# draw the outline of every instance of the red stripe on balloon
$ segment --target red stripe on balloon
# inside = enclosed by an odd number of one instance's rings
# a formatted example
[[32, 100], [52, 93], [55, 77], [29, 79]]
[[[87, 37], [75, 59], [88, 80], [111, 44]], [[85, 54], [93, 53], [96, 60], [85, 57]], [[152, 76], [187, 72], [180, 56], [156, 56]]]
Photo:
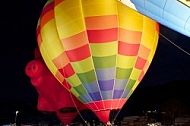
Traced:
[[113, 102], [112, 103], [112, 108], [122, 109], [122, 108], [127, 101], [129, 99], [125, 98], [127, 99], [120, 99]]
[[61, 69], [59, 69], [59, 72], [66, 78], [70, 77], [71, 76], [75, 73], [70, 63], [68, 64], [64, 67]]
[[103, 101], [105, 108], [113, 108], [111, 107], [112, 105], [112, 100], [105, 100], [107, 101]]
[[44, 8], [40, 16], [43, 17], [43, 16], [54, 8], [54, 2], [52, 2], [50, 3], [44, 7]]
[[[112, 110], [114, 108], [121, 109], [126, 102], [127, 100], [127, 98], [123, 99], [125, 98], [121, 99], [113, 99], [109, 100], [95, 101], [94, 102], [85, 104], [86, 105], [91, 107], [93, 111], [98, 111], [103, 110], [107, 109], [105, 110], [109, 109]], [[102, 106], [103, 105], [105, 106]]]
[[40, 35], [41, 28], [39, 24], [36, 30], [36, 35], [38, 38], [39, 33]]
[[140, 44], [132, 44], [121, 42], [119, 42], [119, 46], [118, 53], [122, 55], [131, 56], [136, 56], [138, 53], [139, 48]]
[[143, 69], [145, 65], [147, 60], [144, 59], [140, 57], [137, 57], [137, 62], [136, 60], [135, 68], [142, 70]]
[[99, 110], [95, 104], [94, 105], [94, 101], [93, 103], [90, 103], [84, 104], [88, 107], [92, 109], [90, 110]]
[[142, 71], [138, 79], [139, 82], [142, 80], [145, 74], [145, 73], [146, 72]]
[[65, 78], [64, 81], [62, 83], [67, 90], [70, 90], [72, 87], [66, 80]]
[[90, 43], [103, 43], [107, 42], [116, 41], [118, 38], [118, 28], [112, 28], [112, 29], [96, 30], [87, 30], [88, 38]]
[[79, 61], [87, 58], [91, 56], [90, 51], [88, 44], [85, 45], [80, 47], [72, 50], [66, 51], [66, 53], [70, 61], [73, 62]]

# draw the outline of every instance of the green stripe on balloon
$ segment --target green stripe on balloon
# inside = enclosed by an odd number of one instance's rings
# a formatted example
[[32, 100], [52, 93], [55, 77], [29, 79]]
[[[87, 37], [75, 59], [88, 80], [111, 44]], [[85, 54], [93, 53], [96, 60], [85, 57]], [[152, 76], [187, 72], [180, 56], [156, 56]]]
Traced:
[[131, 90], [134, 85], [136, 81], [137, 80], [134, 80], [130, 79], [127, 84], [126, 89]]
[[132, 68], [125, 69], [121, 68], [117, 68], [116, 73], [116, 78], [119, 79], [129, 79], [132, 71], [134, 69]]
[[107, 68], [111, 68], [115, 66], [116, 64], [116, 55], [111, 55], [113, 56], [101, 57], [93, 57], [94, 64], [95, 68], [102, 69]]
[[95, 71], [93, 70], [83, 73], [77, 73], [78, 76], [80, 80], [83, 84], [94, 82], [96, 79]]
[[81, 95], [82, 94], [87, 94], [87, 92], [83, 86], [84, 85], [80, 85], [73, 88]]

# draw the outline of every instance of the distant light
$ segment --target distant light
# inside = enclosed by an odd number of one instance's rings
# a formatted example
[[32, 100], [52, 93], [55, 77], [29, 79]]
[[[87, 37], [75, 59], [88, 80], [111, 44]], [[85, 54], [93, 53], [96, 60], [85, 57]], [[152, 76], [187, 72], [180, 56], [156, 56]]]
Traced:
[[16, 114], [20, 113], [18, 112], [20, 111], [16, 111]]

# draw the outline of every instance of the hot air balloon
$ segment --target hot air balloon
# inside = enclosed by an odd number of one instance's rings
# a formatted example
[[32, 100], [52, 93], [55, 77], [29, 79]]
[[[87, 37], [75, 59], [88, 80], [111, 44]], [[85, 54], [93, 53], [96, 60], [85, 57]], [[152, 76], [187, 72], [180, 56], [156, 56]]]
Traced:
[[121, 0], [122, 2], [128, 6], [129, 6], [141, 13], [149, 17], [163, 25], [171, 29], [189, 37], [190, 37], [190, 1], [186, 0], [139, 0]]
[[91, 109], [103, 123], [109, 122], [109, 115], [111, 110], [120, 110], [136, 88], [145, 74], [153, 58], [157, 45], [159, 35], [159, 27], [157, 23], [151, 19], [133, 10], [117, 0], [54, 0], [56, 1], [49, 0], [43, 9], [37, 26], [37, 35], [38, 45], [43, 58], [47, 66], [60, 83], [63, 86], [76, 96], [80, 101]]
[[38, 94], [38, 100], [37, 109], [43, 113], [47, 114], [46, 113], [48, 114], [55, 113], [55, 108], [42, 96], [44, 95]]
[[75, 97], [62, 86], [59, 83], [51, 73], [47, 67], [46, 67], [44, 62], [43, 61], [39, 51], [38, 48], [35, 48], [35, 60], [30, 61], [26, 66], [25, 70], [27, 75], [31, 78], [31, 82], [38, 92], [39, 96], [38, 97], [38, 107], [37, 105], [38, 110], [39, 110], [45, 113], [56, 113], [56, 114], [58, 117], [63, 123], [64, 124], [70, 124], [75, 118], [78, 114], [79, 111], [85, 110], [88, 108], [83, 104]]

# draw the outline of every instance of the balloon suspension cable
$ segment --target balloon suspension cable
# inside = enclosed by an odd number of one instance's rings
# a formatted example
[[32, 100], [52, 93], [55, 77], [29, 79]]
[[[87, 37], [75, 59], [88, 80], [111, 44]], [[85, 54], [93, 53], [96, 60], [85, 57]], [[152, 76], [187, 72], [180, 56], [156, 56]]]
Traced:
[[[71, 92], [69, 91], [70, 96], [72, 100], [77, 111], [79, 115], [86, 125], [89, 126], [88, 124], [82, 116], [74, 100]], [[67, 81], [66, 80], [66, 85], [69, 86]], [[64, 75], [64, 71], [63, 69], [63, 73]], [[81, 102], [81, 101], [80, 100], [80, 102]], [[83, 103], [82, 102], [82, 104], [83, 104]]]
[[112, 122], [114, 122], [121, 111], [121, 108], [116, 114], [113, 119]]
[[165, 36], [163, 34], [159, 33], [160, 35], [170, 43], [176, 47], [183, 52], [190, 56], [190, 53], [186, 51], [182, 48], [180, 47], [176, 44], [170, 40]]
[[[86, 125], [88, 125], [84, 118], [82, 116], [74, 100], [71, 92], [69, 92], [72, 100], [77, 111], [79, 115]], [[66, 83], [68, 84], [67, 81]], [[82, 102], [82, 104], [83, 104], [83, 103]]]

